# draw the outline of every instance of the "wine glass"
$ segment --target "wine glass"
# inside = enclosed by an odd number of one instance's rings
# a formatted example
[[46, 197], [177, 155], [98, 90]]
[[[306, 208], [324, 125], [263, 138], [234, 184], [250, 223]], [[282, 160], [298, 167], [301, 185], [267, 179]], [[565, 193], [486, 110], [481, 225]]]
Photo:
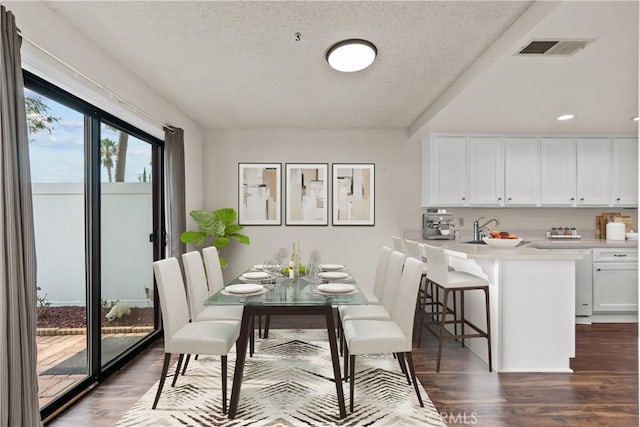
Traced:
[[279, 248], [275, 255], [274, 256], [275, 263], [279, 265], [281, 269], [285, 264], [288, 259], [288, 253], [286, 249], [284, 248]]

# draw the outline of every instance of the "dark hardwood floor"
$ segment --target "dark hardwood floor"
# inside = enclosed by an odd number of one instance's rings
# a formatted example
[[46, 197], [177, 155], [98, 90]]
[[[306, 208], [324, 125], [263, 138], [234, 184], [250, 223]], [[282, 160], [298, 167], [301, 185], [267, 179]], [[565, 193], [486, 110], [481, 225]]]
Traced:
[[[486, 365], [468, 350], [451, 341], [445, 343], [440, 374], [435, 372], [436, 340], [424, 330], [421, 349], [414, 348], [414, 358], [418, 376], [428, 394], [449, 425], [497, 426], [614, 426], [619, 427], [638, 426], [638, 324], [595, 324], [591, 325], [576, 325], [576, 357], [572, 364], [574, 374], [533, 373], [513, 374], [488, 373]], [[47, 425], [58, 427], [86, 425], [97, 426], [113, 426], [128, 410], [157, 380], [161, 370], [163, 349], [161, 340], [120, 371], [99, 386]], [[273, 318], [272, 327], [323, 327], [322, 322], [310, 318]]]

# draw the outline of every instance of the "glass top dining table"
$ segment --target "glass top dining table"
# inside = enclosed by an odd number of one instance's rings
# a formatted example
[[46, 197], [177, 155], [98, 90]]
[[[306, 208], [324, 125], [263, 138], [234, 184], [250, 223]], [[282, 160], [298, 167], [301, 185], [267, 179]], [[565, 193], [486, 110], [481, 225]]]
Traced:
[[[354, 290], [350, 292], [336, 293], [327, 293], [317, 289], [318, 285], [329, 282], [329, 280], [319, 279], [313, 279], [303, 276], [297, 279], [293, 279], [282, 276], [277, 276], [270, 279], [262, 281], [251, 280], [250, 282], [262, 285], [265, 289], [262, 293], [245, 295], [241, 294], [236, 294], [223, 290], [219, 291], [205, 301], [205, 305], [291, 305], [304, 306], [327, 305], [367, 305], [367, 300], [363, 293], [359, 291], [358, 285], [350, 275], [348, 279], [338, 280], [332, 280], [330, 282], [354, 285]], [[240, 275], [225, 286], [250, 283]]]
[[[241, 386], [246, 357], [249, 334], [253, 334], [253, 316], [272, 315], [320, 315], [325, 317], [337, 396], [340, 418], [346, 418], [346, 413], [336, 335], [333, 307], [339, 305], [367, 305], [367, 300], [350, 274], [347, 278], [340, 280], [331, 280], [332, 283], [351, 284], [354, 289], [348, 292], [336, 293], [328, 293], [318, 289], [319, 285], [330, 282], [317, 276], [309, 277], [304, 276], [294, 279], [278, 275], [262, 281], [246, 280], [241, 274], [205, 301], [205, 305], [244, 305], [239, 337], [236, 342], [236, 361], [228, 417], [233, 420], [237, 413]], [[228, 291], [227, 286], [250, 283], [261, 284], [264, 289], [253, 294], [235, 294]]]

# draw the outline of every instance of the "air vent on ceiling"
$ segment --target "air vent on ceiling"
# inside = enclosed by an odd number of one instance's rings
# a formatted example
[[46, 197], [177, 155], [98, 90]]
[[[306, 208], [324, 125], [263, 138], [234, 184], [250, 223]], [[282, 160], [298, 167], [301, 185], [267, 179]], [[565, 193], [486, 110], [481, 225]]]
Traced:
[[585, 48], [585, 47], [594, 40], [533, 40], [519, 51], [516, 55], [544, 55], [567, 56], [573, 55], [580, 50]]

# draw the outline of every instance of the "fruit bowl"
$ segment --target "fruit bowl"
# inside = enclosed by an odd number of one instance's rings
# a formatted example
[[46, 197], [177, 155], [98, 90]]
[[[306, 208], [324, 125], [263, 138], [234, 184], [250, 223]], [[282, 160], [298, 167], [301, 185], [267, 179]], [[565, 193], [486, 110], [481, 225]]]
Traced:
[[512, 239], [502, 239], [488, 238], [484, 238], [483, 241], [488, 245], [492, 247], [499, 248], [513, 248], [522, 242], [522, 238]]

